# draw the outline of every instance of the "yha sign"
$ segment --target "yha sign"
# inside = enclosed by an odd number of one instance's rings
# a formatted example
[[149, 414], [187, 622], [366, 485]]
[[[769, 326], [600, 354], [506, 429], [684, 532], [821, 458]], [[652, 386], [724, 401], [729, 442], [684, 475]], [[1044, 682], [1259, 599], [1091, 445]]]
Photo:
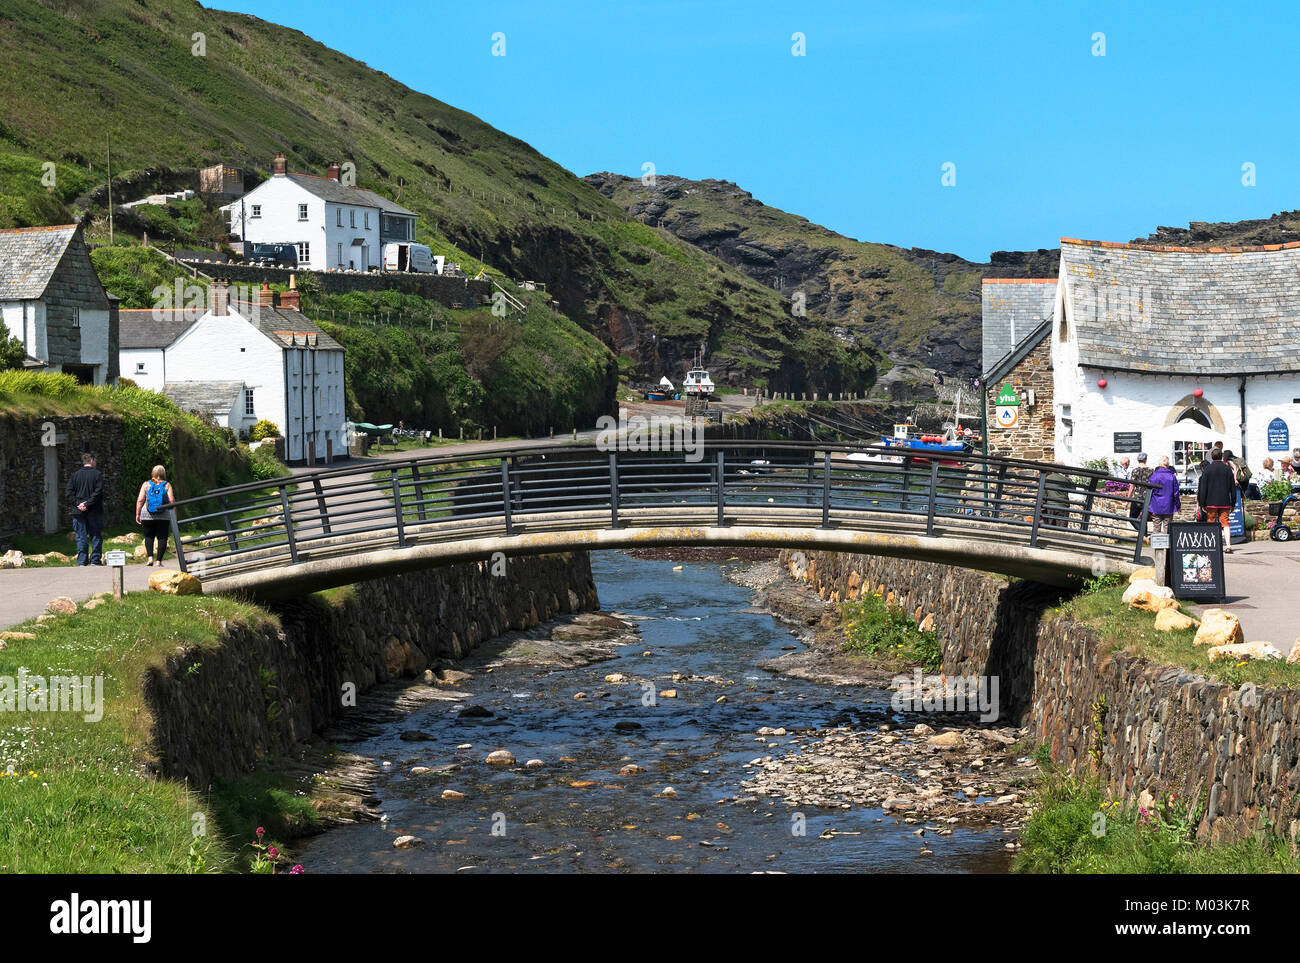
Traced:
[[1010, 383], [1006, 383], [1001, 388], [995, 400], [995, 421], [998, 427], [1006, 429], [1014, 428], [1019, 422], [1019, 398], [1017, 392]]

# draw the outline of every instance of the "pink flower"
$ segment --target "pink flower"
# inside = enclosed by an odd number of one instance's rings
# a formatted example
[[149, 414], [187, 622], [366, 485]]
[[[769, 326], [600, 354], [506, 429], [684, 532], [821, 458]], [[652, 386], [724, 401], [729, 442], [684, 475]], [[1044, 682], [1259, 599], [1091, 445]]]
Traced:
[[301, 864], [297, 864], [292, 867], [289, 873], [293, 875], [304, 874], [305, 870]]
[[278, 849], [272, 845], [268, 847], [267, 854], [269, 858], [273, 860], [278, 859], [279, 855]]
[[256, 830], [256, 835], [259, 840], [264, 836], [265, 832], [264, 828], [259, 826]]

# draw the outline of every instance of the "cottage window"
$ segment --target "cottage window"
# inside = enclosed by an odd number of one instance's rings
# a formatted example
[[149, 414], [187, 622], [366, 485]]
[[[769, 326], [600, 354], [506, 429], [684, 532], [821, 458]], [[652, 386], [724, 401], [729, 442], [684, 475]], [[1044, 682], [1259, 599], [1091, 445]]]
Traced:
[[135, 368], [137, 374], [146, 374], [146, 366], [144, 362], [137, 362], [136, 365], [136, 370]]
[[355, 209], [350, 209], [349, 213], [350, 215], [350, 227], [355, 228], [356, 226]]
[[298, 220], [303, 221], [308, 220], [308, 205], [304, 203], [298, 205]]
[[343, 227], [342, 209], [341, 208], [336, 208], [336, 227]]
[[367, 210], [364, 214], [364, 228], [368, 230], [370, 226], [369, 212]]
[[250, 210], [250, 218], [261, 218], [261, 204], [252, 204]]
[[254, 403], [254, 388], [245, 388], [245, 416], [254, 416], [255, 412]]
[[[337, 242], [337, 265], [340, 269], [344, 266], [343, 247], [342, 242]], [[341, 211], [340, 213], [340, 221], [341, 219]]]
[[305, 242], [297, 242], [296, 247], [297, 248], [299, 264], [304, 265], [310, 263], [310, 243]]

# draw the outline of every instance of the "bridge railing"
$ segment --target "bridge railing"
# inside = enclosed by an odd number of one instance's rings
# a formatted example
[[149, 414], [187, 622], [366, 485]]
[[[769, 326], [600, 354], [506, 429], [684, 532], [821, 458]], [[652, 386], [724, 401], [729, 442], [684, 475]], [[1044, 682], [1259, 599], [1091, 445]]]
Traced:
[[835, 528], [1008, 541], [1028, 547], [1089, 551], [1114, 559], [1141, 560], [1151, 486], [1135, 482], [1131, 496], [1106, 493], [1104, 473], [968, 453], [936, 453], [932, 450], [761, 441], [710, 443], [690, 452], [610, 450], [592, 443], [477, 452], [470, 456], [430, 455], [319, 470], [219, 490], [177, 503], [173, 531], [182, 570], [200, 563], [205, 577], [362, 551], [481, 537], [580, 529], [691, 525]]

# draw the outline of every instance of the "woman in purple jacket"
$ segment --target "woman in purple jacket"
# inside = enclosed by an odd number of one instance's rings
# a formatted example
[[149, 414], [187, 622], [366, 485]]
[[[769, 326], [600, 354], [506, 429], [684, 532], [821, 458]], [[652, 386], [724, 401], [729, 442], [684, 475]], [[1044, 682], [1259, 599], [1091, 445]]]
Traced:
[[1169, 464], [1169, 455], [1160, 457], [1160, 463], [1147, 481], [1156, 488], [1151, 495], [1149, 506], [1151, 518], [1150, 532], [1168, 533], [1170, 520], [1181, 508], [1178, 477]]

